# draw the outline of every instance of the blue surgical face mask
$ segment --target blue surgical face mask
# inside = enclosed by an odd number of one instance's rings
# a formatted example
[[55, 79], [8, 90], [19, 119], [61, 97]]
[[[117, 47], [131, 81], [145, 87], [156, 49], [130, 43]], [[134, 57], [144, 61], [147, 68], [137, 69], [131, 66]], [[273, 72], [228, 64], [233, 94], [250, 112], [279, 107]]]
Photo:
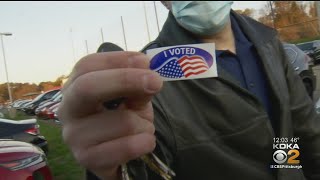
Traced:
[[221, 31], [230, 20], [230, 16], [231, 6], [233, 3], [233, 1], [171, 1], [172, 5], [171, 9], [174, 16], [179, 24], [186, 29], [191, 32], [199, 35], [206, 36], [213, 35]]

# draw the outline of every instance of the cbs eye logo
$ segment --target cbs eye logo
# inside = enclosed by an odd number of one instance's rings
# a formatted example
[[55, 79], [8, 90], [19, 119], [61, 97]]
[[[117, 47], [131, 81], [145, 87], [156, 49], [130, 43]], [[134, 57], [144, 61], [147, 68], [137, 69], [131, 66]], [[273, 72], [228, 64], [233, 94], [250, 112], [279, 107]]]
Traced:
[[[289, 150], [287, 154], [286, 152], [282, 150], [278, 150], [274, 152], [273, 156], [273, 160], [278, 164], [282, 164], [286, 162], [289, 164], [299, 164], [300, 162], [301, 161], [296, 159], [300, 154], [299, 150], [293, 149], [291, 150]], [[288, 157], [289, 155], [289, 159]]]

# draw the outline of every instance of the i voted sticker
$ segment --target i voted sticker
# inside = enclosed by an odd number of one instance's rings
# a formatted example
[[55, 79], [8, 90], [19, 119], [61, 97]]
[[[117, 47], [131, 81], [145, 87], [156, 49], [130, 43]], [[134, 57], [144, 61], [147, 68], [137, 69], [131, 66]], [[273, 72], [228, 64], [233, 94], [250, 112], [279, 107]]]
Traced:
[[212, 43], [205, 43], [203, 44], [195, 44], [174, 46], [152, 49], [147, 51], [147, 55], [151, 58], [150, 65], [150, 69], [158, 73], [162, 76], [165, 81], [179, 80], [192, 79], [207, 78], [212, 77], [217, 77], [217, 70], [215, 54], [215, 45]]

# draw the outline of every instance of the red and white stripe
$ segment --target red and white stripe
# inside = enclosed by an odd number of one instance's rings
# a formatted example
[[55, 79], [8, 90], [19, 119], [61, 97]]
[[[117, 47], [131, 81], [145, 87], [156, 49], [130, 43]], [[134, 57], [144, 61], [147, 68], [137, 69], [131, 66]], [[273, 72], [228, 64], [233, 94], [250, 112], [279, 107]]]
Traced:
[[184, 73], [185, 77], [188, 77], [192, 75], [197, 75], [206, 72], [209, 68], [205, 61], [199, 56], [193, 56], [191, 57], [187, 56], [183, 56], [182, 58], [178, 60], [178, 62]]

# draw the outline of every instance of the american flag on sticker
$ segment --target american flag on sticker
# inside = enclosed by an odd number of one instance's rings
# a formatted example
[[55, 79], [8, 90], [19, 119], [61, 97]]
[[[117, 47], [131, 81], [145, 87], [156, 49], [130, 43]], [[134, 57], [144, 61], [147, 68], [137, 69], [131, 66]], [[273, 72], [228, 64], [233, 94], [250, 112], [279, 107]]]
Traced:
[[[166, 80], [174, 80], [193, 79], [211, 77], [216, 77], [217, 75], [216, 65], [214, 53], [214, 44], [195, 44], [197, 45], [177, 46], [162, 48], [153, 49], [147, 51], [147, 55], [151, 56], [150, 69], [158, 73]], [[212, 50], [209, 53], [207, 49]]]
[[162, 65], [159, 69], [154, 71], [159, 73], [161, 76], [169, 78], [177, 78], [186, 77], [186, 78], [193, 75], [197, 75], [206, 72], [209, 68], [204, 59], [200, 56], [190, 56], [190, 57], [186, 55], [179, 59], [175, 58], [173, 58]]

